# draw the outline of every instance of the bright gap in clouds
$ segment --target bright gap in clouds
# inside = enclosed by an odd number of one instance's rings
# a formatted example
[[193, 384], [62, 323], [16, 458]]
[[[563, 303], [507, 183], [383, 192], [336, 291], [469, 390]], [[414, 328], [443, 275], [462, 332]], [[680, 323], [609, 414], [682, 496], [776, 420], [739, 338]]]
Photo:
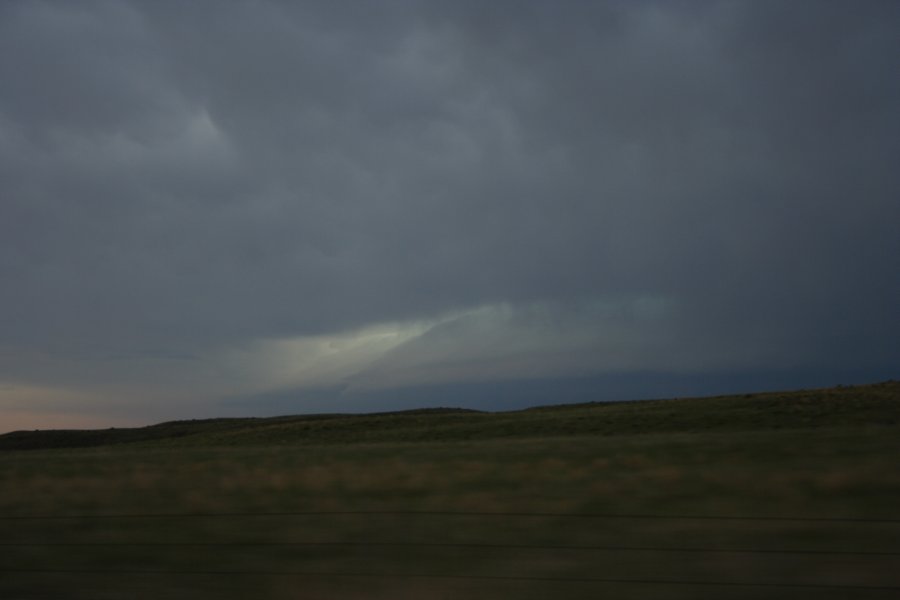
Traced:
[[[673, 386], [668, 395], [698, 395], [737, 392], [753, 384], [753, 375], [771, 371], [771, 340], [721, 331], [703, 334], [682, 326], [684, 307], [674, 299], [660, 295], [634, 295], [587, 302], [539, 302], [522, 305], [498, 303], [448, 313], [429, 319], [382, 324], [342, 333], [259, 341], [247, 349], [222, 355], [220, 367], [240, 374], [242, 393], [231, 393], [218, 404], [219, 410], [234, 415], [266, 415], [329, 412], [366, 412], [449, 405], [494, 410], [517, 408], [529, 405], [598, 400], [621, 400], [666, 395], [665, 385]], [[780, 363], [800, 370], [812, 368], [793, 355], [794, 349], [787, 343], [777, 358]], [[731, 375], [716, 378], [702, 375], [712, 369]], [[806, 378], [813, 384], [821, 378], [821, 373]], [[729, 376], [742, 383], [736, 388], [729, 384]], [[716, 335], [715, 339], [702, 339], [704, 335]]]
[[[220, 360], [246, 375], [246, 387], [262, 393], [290, 390], [341, 388], [349, 393], [455, 382], [498, 381], [571, 375], [590, 375], [605, 371], [649, 368], [683, 370], [709, 364], [714, 357], [683, 352], [672, 352], [678, 340], [670, 319], [675, 309], [673, 302], [661, 297], [645, 296], [562, 306], [545, 303], [517, 306], [498, 303], [455, 312], [428, 319], [382, 324], [349, 332], [258, 341], [244, 350], [224, 352]], [[739, 360], [737, 356], [718, 355], [717, 361]]]
[[[39, 385], [29, 378], [9, 384], [0, 394], [8, 419], [0, 429], [121, 426], [175, 419], [223, 416], [255, 416], [272, 411], [265, 398], [282, 393], [297, 394], [297, 401], [284, 407], [286, 412], [336, 412], [361, 409], [368, 394], [392, 395], [394, 391], [434, 385], [503, 382], [538, 378], [591, 375], [601, 372], [645, 367], [674, 368], [691, 353], [670, 352], [675, 337], [671, 322], [675, 303], [661, 297], [644, 296], [584, 303], [492, 304], [450, 312], [428, 318], [378, 324], [343, 332], [259, 340], [242, 346], [194, 356], [87, 356], [51, 386]], [[48, 354], [40, 359], [47, 369], [63, 374], [68, 362]], [[105, 417], [124, 398], [129, 400], [131, 414]], [[308, 393], [327, 390], [328, 399], [308, 403]], [[76, 419], [70, 415], [70, 406], [77, 406], [86, 416]], [[427, 407], [432, 400], [424, 396], [418, 403]], [[696, 362], [709, 361], [709, 357], [694, 357]], [[349, 405], [340, 402], [354, 397]]]
[[408, 323], [381, 324], [350, 332], [259, 341], [242, 350], [225, 352], [223, 357], [225, 361], [246, 374], [249, 380], [248, 385], [262, 391], [267, 391], [297, 387], [312, 387], [333, 386], [368, 368], [381, 357], [395, 348], [421, 335], [434, 326], [434, 322], [412, 322]]

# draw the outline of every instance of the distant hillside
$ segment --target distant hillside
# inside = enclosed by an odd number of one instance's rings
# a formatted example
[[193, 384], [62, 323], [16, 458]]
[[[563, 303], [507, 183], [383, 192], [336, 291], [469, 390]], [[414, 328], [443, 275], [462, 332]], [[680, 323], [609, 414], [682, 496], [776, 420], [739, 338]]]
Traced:
[[80, 430], [21, 431], [0, 435], [0, 450], [15, 450], [90, 447], [136, 443], [171, 446], [316, 444], [447, 441], [520, 437], [545, 437], [710, 431], [737, 431], [855, 426], [900, 426], [900, 382], [888, 381], [883, 383], [822, 389], [695, 398], [543, 406], [524, 410], [494, 413], [444, 408], [368, 414], [331, 414], [288, 416], [265, 418], [227, 418], [168, 422], [141, 428]]

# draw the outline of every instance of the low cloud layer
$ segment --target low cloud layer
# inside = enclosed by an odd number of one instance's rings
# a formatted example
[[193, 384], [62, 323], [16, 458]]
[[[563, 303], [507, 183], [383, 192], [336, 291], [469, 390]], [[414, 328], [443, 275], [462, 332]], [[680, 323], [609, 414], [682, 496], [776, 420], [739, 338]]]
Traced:
[[895, 374], [900, 366], [900, 235], [900, 111], [900, 6], [895, 2], [449, 2], [401, 0], [360, 5], [330, 2], [22, 2], [0, 4], [0, 411], [143, 419], [206, 416], [228, 399], [305, 389], [390, 390], [421, 386], [650, 372], [707, 374], [828, 369]]

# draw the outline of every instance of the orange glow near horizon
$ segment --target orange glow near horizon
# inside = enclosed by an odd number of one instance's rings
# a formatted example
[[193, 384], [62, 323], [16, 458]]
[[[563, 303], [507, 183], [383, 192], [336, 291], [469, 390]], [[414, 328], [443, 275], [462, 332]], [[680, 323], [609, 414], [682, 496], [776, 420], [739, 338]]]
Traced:
[[99, 415], [87, 415], [56, 412], [3, 411], [0, 415], [0, 435], [14, 431], [25, 430], [80, 429], [99, 429], [113, 427], [131, 427], [140, 426], [147, 423], [139, 423], [132, 419]]

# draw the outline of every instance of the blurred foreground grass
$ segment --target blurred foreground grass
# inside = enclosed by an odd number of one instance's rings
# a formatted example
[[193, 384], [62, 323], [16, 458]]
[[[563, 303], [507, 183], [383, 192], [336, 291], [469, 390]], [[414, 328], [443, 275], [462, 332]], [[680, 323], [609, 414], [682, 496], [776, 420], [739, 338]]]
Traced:
[[[362, 443], [205, 445], [139, 444], [87, 448], [0, 452], [0, 598], [107, 599], [172, 598], [375, 599], [526, 598], [881, 598], [896, 597], [897, 589], [756, 587], [562, 581], [581, 578], [657, 581], [695, 581], [900, 587], [900, 523], [763, 520], [576, 518], [577, 514], [619, 514], [876, 519], [900, 520], [900, 426], [869, 408], [864, 420], [856, 414], [807, 427], [664, 432], [530, 437], [504, 436], [488, 439]], [[519, 513], [506, 515], [424, 514], [268, 514], [341, 511]], [[751, 553], [731, 550], [794, 550], [812, 553]]]
[[[899, 556], [811, 555], [463, 547], [339, 546], [334, 542], [808, 550], [900, 552], [900, 524], [539, 517], [531, 516], [373, 515], [328, 515], [18, 520], [7, 517], [30, 515], [202, 514], [325, 511], [442, 511], [830, 517], [898, 518], [900, 437], [894, 427], [713, 434], [665, 434], [471, 442], [274, 448], [116, 448], [0, 454], [0, 502], [4, 569], [135, 571], [280, 571], [605, 578], [886, 585], [900, 586]], [[793, 598], [799, 590], [562, 582], [230, 575], [126, 575], [59, 573], [42, 574], [2, 573], [0, 592], [2, 598], [583, 598]], [[882, 592], [817, 589], [816, 598], [889, 597]], [[318, 542], [321, 546], [251, 545], [275, 542]], [[79, 546], [9, 546], [9, 544], [95, 544]], [[159, 545], [199, 543], [248, 545], [223, 546]]]

